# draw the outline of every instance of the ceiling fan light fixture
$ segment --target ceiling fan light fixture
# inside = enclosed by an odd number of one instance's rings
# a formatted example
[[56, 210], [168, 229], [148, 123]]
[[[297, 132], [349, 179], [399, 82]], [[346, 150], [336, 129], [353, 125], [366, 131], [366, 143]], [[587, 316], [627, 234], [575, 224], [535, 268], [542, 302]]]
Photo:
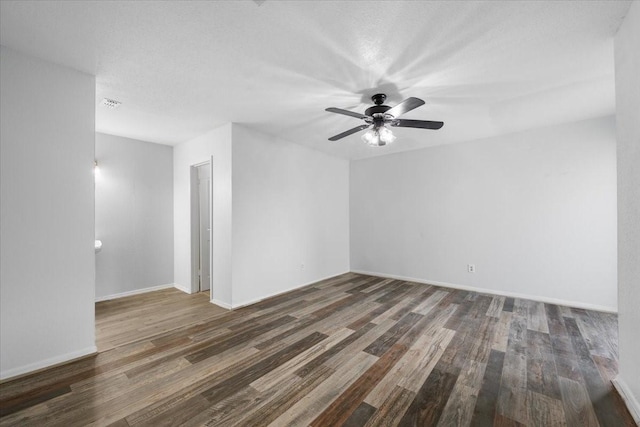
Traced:
[[371, 129], [362, 135], [362, 139], [367, 145], [372, 146], [383, 146], [391, 143], [395, 141], [396, 137], [388, 127], [384, 126], [379, 126], [381, 127]]
[[379, 129], [380, 140], [386, 144], [389, 144], [394, 142], [396, 138], [396, 137], [392, 132], [387, 126], [384, 126], [380, 128]]

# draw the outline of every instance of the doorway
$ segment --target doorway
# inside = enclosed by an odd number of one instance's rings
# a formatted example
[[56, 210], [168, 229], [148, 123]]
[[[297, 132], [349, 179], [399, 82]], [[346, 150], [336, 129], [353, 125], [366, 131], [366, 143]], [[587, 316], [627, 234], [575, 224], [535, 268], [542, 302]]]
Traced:
[[191, 167], [191, 196], [192, 250], [192, 292], [202, 292], [211, 290], [211, 244], [212, 230], [211, 207], [211, 181], [212, 171], [210, 162], [205, 162]]

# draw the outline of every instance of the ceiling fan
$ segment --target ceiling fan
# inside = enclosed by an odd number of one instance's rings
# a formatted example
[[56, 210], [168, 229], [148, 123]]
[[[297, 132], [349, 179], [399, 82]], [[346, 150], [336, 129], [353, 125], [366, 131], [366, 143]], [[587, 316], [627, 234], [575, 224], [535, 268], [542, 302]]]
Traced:
[[408, 98], [394, 107], [383, 105], [386, 98], [386, 94], [374, 94], [371, 99], [375, 105], [370, 107], [362, 114], [342, 109], [332, 107], [326, 109], [326, 111], [345, 115], [358, 118], [364, 120], [365, 124], [356, 127], [329, 138], [330, 141], [335, 141], [370, 127], [369, 131], [362, 136], [363, 141], [369, 145], [374, 146], [383, 146], [394, 141], [395, 137], [388, 126], [428, 129], [440, 129], [444, 123], [440, 121], [426, 121], [420, 120], [398, 119], [397, 117], [426, 103], [423, 100], [413, 97]]

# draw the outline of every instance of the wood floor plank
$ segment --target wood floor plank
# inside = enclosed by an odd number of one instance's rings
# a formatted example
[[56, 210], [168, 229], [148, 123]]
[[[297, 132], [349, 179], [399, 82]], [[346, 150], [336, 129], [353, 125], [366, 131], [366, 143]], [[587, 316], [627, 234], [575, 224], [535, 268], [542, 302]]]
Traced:
[[592, 310], [586, 311], [592, 320], [592, 325], [598, 333], [596, 339], [604, 339], [605, 343], [610, 351], [611, 359], [616, 360], [618, 359], [618, 338], [617, 319], [617, 315], [613, 313], [597, 312]]
[[233, 376], [221, 383], [202, 392], [201, 395], [214, 403], [222, 398], [232, 390], [241, 388], [248, 385], [252, 382], [266, 374], [317, 344], [328, 338], [326, 335], [316, 332], [272, 355]]
[[[510, 419], [526, 425], [528, 418], [527, 405], [527, 371], [526, 348], [527, 319], [522, 314], [514, 311], [514, 317], [512, 320], [508, 346], [505, 355], [502, 381], [497, 404], [497, 412], [502, 415]], [[518, 310], [515, 306], [513, 310]]]
[[491, 348], [501, 352], [505, 352], [507, 348], [509, 332], [510, 328], [512, 315], [511, 312], [502, 311], [499, 316], [499, 320], [497, 324], [494, 332], [494, 336], [492, 341]]
[[[378, 319], [380, 315], [390, 310], [394, 306], [390, 304], [381, 304], [380, 306], [373, 310], [359, 317], [354, 321], [346, 326], [349, 328], [355, 330], [359, 329], [365, 325], [372, 322], [374, 319]], [[379, 320], [375, 323], [380, 323]]]
[[339, 330], [344, 329], [344, 325], [350, 324], [360, 316], [362, 312], [372, 311], [380, 307], [380, 304], [372, 301], [367, 301], [366, 300], [354, 305], [353, 309], [342, 310], [325, 318], [328, 321], [322, 322], [318, 322], [315, 327], [317, 331], [325, 334], [330, 335]]
[[550, 338], [548, 334], [532, 330], [527, 330], [527, 345], [526, 349], [527, 357], [527, 388], [531, 391], [545, 395], [555, 399], [561, 399], [560, 391], [554, 357]]
[[585, 341], [592, 355], [613, 359], [615, 356], [614, 350], [606, 338], [608, 334], [603, 335], [603, 333], [601, 326], [603, 322], [598, 322], [598, 327], [592, 316], [588, 312], [584, 311], [575, 316], [576, 322]]
[[342, 427], [361, 427], [366, 425], [369, 420], [373, 415], [376, 411], [376, 408], [370, 405], [365, 402], [362, 402], [351, 415], [342, 425]]
[[[187, 408], [196, 406], [205, 408], [221, 401], [229, 395], [233, 395], [248, 385], [254, 380], [312, 346], [325, 339], [325, 335], [314, 333], [262, 360], [251, 365], [203, 390], [184, 397], [178, 396], [162, 404], [156, 406], [153, 412], [140, 412], [126, 419], [131, 424], [154, 425], [167, 416], [167, 413], [189, 413]], [[207, 400], [207, 404], [201, 401], [201, 396]], [[188, 418], [180, 419], [176, 421], [185, 422]]]
[[506, 297], [503, 306], [503, 311], [506, 312], [513, 312], [514, 298], [510, 297]]
[[475, 426], [484, 427], [488, 427], [492, 426], [495, 418], [496, 410], [496, 404], [498, 399], [504, 362], [505, 353], [501, 351], [492, 350], [486, 367], [481, 387], [477, 397], [471, 424]]
[[374, 301], [384, 304], [385, 303], [390, 303], [392, 304], [398, 301], [402, 298], [403, 294], [409, 291], [409, 287], [405, 285], [403, 281], [393, 280], [387, 285], [386, 290], [383, 294]]
[[398, 425], [402, 418], [402, 416], [415, 398], [415, 393], [396, 385], [372, 416], [368, 420], [364, 425], [367, 427], [393, 427]]
[[496, 296], [492, 298], [491, 304], [486, 313], [487, 316], [496, 317], [500, 317], [503, 310], [503, 308], [506, 297], [502, 297]]
[[496, 414], [496, 415], [493, 426], [498, 427], [521, 427], [526, 425], [521, 423], [520, 423], [505, 416], [501, 414], [497, 413]]
[[477, 391], [470, 387], [463, 385], [458, 382], [454, 387], [450, 394], [446, 405], [440, 417], [437, 425], [438, 427], [459, 426], [467, 426], [471, 421], [476, 401]]
[[261, 376], [250, 384], [253, 388], [259, 391], [264, 391], [278, 384], [281, 378], [289, 372], [294, 372], [301, 367], [320, 354], [325, 352], [330, 349], [353, 333], [353, 331], [347, 328], [342, 328], [341, 330], [330, 336], [326, 339], [311, 347], [277, 368]]
[[231, 312], [212, 305], [207, 294], [187, 295], [172, 288], [96, 304], [98, 355], [0, 383], [0, 426], [151, 426], [174, 425], [197, 426], [280, 426], [301, 425], [344, 426], [415, 425], [529, 426], [542, 425], [593, 426], [633, 426], [633, 419], [609, 381], [617, 374], [617, 324], [615, 315], [508, 297], [494, 296], [348, 272]]
[[[264, 350], [258, 354], [257, 350], [244, 343], [243, 344], [191, 366], [168, 379], [171, 382], [184, 382], [183, 376], [189, 378], [189, 371], [195, 373], [190, 383], [180, 391], [170, 390], [146, 390], [154, 396], [153, 403], [149, 405], [147, 411], [141, 411], [140, 405], [126, 401], [124, 403], [128, 405], [129, 411], [139, 411], [130, 417], [146, 416], [143, 412], [152, 412], [163, 406], [170, 407], [179, 403], [202, 392], [212, 385], [227, 379], [239, 371], [246, 369], [265, 358], [277, 352], [281, 349], [278, 345]], [[304, 337], [306, 331], [302, 331], [287, 338], [282, 344], [289, 344]], [[141, 394], [141, 390], [135, 388], [135, 393]], [[122, 412], [128, 409], [116, 406]], [[229, 367], [235, 368], [237, 370], [224, 370]]]
[[408, 313], [399, 321], [390, 328], [381, 336], [364, 349], [364, 351], [373, 355], [380, 357], [396, 343], [414, 324], [424, 316], [414, 313]]
[[559, 381], [562, 395], [562, 399], [566, 421], [568, 426], [598, 427], [599, 423], [596, 416], [585, 388], [581, 383], [560, 376]]
[[468, 357], [473, 360], [487, 364], [496, 327], [499, 319], [492, 317], [484, 317], [477, 320], [477, 326], [474, 333], [470, 332], [469, 335], [475, 338], [471, 341], [471, 345], [469, 349]]
[[566, 426], [566, 420], [563, 407], [561, 401], [539, 393], [529, 390], [527, 398], [528, 418], [527, 426], [538, 427], [559, 427]]
[[11, 414], [49, 400], [54, 398], [72, 392], [70, 385], [64, 385], [59, 387], [49, 387], [37, 390], [39, 391], [29, 396], [24, 394], [15, 399], [8, 399], [3, 402], [2, 416], [10, 415]]
[[450, 394], [455, 384], [457, 377], [447, 372], [442, 372], [437, 369], [433, 369], [431, 373], [416, 395], [414, 399], [398, 424], [403, 427], [407, 426], [432, 426], [436, 425], [448, 400]]
[[439, 290], [434, 292], [427, 298], [421, 303], [412, 310], [411, 311], [418, 314], [425, 315], [435, 307], [436, 307], [441, 300], [449, 294], [449, 292]]
[[550, 334], [550, 338], [558, 376], [571, 379], [579, 382], [583, 382], [582, 374], [579, 368], [575, 353], [565, 326], [564, 320], [560, 306], [549, 304], [545, 304], [546, 312]]
[[233, 421], [232, 425], [241, 427], [250, 426], [268, 425], [330, 377], [335, 371], [325, 366], [320, 366], [308, 375], [301, 378], [290, 386], [284, 386], [278, 390], [274, 396], [268, 399], [264, 399], [264, 394], [259, 397], [264, 401], [259, 404], [255, 404], [249, 408], [245, 408], [245, 414], [239, 417]]
[[452, 390], [438, 423], [439, 426], [460, 425], [469, 425], [472, 420], [477, 397], [481, 387], [486, 364], [472, 360], [468, 360], [461, 370], [455, 385]]
[[560, 312], [560, 314], [562, 317], [566, 317], [573, 318], [573, 313], [571, 308], [566, 306], [557, 306]]
[[618, 370], [618, 365], [616, 361], [608, 358], [596, 355], [592, 355], [592, 358], [597, 367], [600, 372], [602, 379], [611, 378], [615, 378], [617, 374]]
[[400, 344], [394, 344], [365, 372], [321, 413], [311, 424], [312, 427], [321, 427], [329, 425], [339, 425], [345, 422], [357, 407], [363, 402], [364, 398], [370, 391], [393, 367], [408, 350], [407, 346]]
[[[373, 341], [374, 341], [388, 331], [388, 330], [395, 322], [389, 319], [378, 325], [372, 324], [374, 326], [369, 329], [361, 336], [346, 346], [343, 350], [338, 353], [333, 352], [332, 349], [327, 352], [332, 354], [329, 358], [324, 361], [324, 365], [336, 370], [340, 369], [341, 365], [347, 360], [358, 355]], [[324, 356], [320, 354], [319, 358]]]
[[450, 318], [445, 327], [452, 330], [459, 330], [464, 321], [466, 316], [471, 309], [472, 305], [473, 305], [472, 301], [464, 301], [459, 304], [457, 309], [454, 315]]
[[380, 281], [374, 285], [364, 290], [362, 290], [362, 292], [367, 293], [369, 293], [385, 286], [389, 284], [394, 279], [386, 279]]
[[376, 318], [371, 321], [374, 323], [378, 323], [386, 319], [398, 320], [408, 312], [414, 311], [414, 308], [421, 304], [435, 292], [434, 288], [428, 285], [424, 290], [417, 287], [413, 287], [404, 295], [402, 300], [395, 304], [387, 302], [386, 304], [391, 305], [391, 309], [386, 311]]
[[548, 324], [544, 307], [544, 303], [535, 301], [527, 301], [527, 328], [539, 332], [545, 333], [549, 334]]
[[[218, 402], [212, 405], [205, 405], [204, 409], [193, 415], [188, 419], [179, 423], [183, 427], [214, 426], [231, 424], [252, 406], [259, 404], [266, 397], [252, 387], [248, 386]], [[295, 381], [293, 377], [289, 377], [283, 383], [283, 385], [292, 386]]]
[[[367, 293], [367, 289], [377, 289], [377, 285], [380, 283], [385, 282], [385, 279], [381, 278], [369, 278], [362, 281], [362, 283], [355, 287], [347, 291], [347, 293], [356, 293], [363, 292]], [[387, 279], [389, 283], [392, 279]]]
[[[382, 329], [383, 328], [373, 324], [369, 324], [364, 326], [352, 334], [342, 340], [334, 346], [328, 349], [296, 370], [294, 373], [302, 377], [307, 375], [318, 367], [323, 365], [335, 356], [339, 354], [343, 355], [347, 355], [346, 349], [352, 348], [354, 346], [360, 341], [365, 341], [369, 333], [373, 334], [377, 333], [377, 328]], [[356, 353], [360, 351], [360, 349], [356, 349]]]
[[[103, 425], [125, 417], [137, 418], [144, 413], [143, 419], [150, 417], [161, 407], [165, 410], [170, 410], [173, 406], [194, 396], [202, 389], [207, 387], [210, 377], [214, 378], [230, 366], [234, 366], [240, 354], [245, 354], [247, 364], [254, 362], [257, 350], [243, 348], [241, 349], [231, 349], [196, 365], [191, 364], [182, 370], [158, 379], [151, 383], [147, 383], [142, 387], [130, 387], [129, 394], [113, 393], [109, 396], [102, 396], [93, 394], [77, 395], [81, 400], [77, 402], [71, 402], [71, 410], [65, 406], [63, 416], [58, 417], [59, 425], [69, 425], [72, 420], [79, 419], [86, 419], [94, 421], [98, 425]], [[135, 399], [130, 398], [135, 395]], [[87, 403], [85, 397], [89, 399]]]
[[404, 388], [417, 393], [431, 371], [450, 342], [455, 332], [444, 328], [439, 328], [435, 333], [422, 335], [382, 381], [370, 392], [365, 401], [375, 407], [379, 407], [383, 403], [387, 396], [396, 386], [400, 386]]
[[612, 387], [609, 381], [605, 382], [601, 376], [591, 357], [591, 354], [576, 322], [576, 318], [565, 318], [565, 324], [577, 357], [579, 367], [583, 375], [584, 382], [596, 415], [601, 426], [633, 426], [633, 421], [630, 421], [626, 415], [620, 411], [618, 402], [619, 396], [612, 392]]
[[295, 319], [291, 316], [283, 316], [264, 325], [257, 324], [254, 328], [244, 330], [241, 334], [231, 333], [209, 343], [201, 349], [197, 351], [190, 351], [190, 354], [185, 355], [185, 359], [194, 364], [221, 353], [228, 349], [232, 348], [241, 342], [246, 341], [259, 336], [268, 331], [290, 323]]
[[355, 356], [346, 361], [325, 381], [305, 396], [304, 396], [289, 409], [273, 421], [272, 425], [277, 426], [287, 426], [308, 425], [355, 381], [375, 363], [379, 358], [361, 351]]

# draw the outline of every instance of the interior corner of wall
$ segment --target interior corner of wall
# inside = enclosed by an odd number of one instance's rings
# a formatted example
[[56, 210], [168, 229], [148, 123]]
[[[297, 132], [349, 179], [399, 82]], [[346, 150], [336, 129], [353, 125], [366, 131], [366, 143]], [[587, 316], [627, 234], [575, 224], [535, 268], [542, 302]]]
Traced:
[[179, 290], [185, 293], [190, 294], [192, 293], [190, 288], [188, 288], [183, 285], [176, 283], [174, 283], [174, 287]]

